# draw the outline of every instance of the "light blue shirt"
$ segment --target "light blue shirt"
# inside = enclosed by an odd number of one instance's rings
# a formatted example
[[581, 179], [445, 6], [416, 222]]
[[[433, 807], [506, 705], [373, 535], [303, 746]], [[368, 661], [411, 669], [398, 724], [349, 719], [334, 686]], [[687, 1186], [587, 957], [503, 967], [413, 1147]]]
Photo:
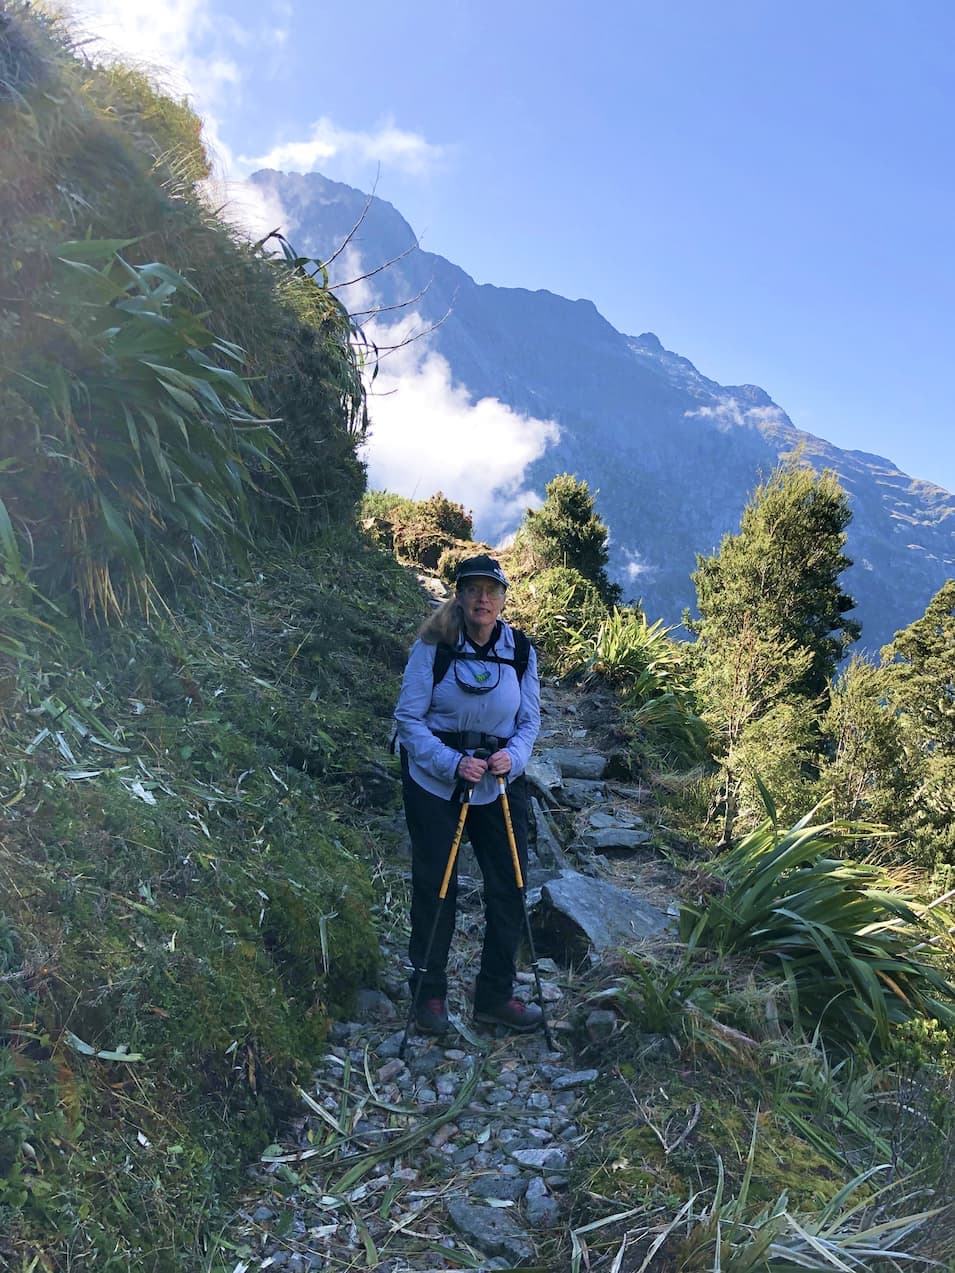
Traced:
[[[463, 752], [438, 740], [434, 732], [479, 732], [509, 739], [506, 748], [512, 762], [509, 780], [524, 772], [540, 727], [540, 689], [536, 653], [531, 646], [525, 674], [519, 683], [514, 666], [471, 660], [453, 660], [440, 684], [433, 686], [433, 670], [437, 646], [419, 640], [412, 646], [395, 712], [398, 739], [407, 752], [410, 776], [419, 786], [437, 796], [450, 800], [457, 784], [456, 770]], [[474, 788], [471, 799], [474, 804], [489, 804], [500, 794], [497, 778], [489, 773]], [[511, 628], [504, 621], [492, 652], [500, 658], [515, 659], [515, 641]], [[478, 695], [461, 688], [459, 681], [493, 685], [489, 692]], [[463, 637], [456, 648], [473, 652], [473, 648]]]

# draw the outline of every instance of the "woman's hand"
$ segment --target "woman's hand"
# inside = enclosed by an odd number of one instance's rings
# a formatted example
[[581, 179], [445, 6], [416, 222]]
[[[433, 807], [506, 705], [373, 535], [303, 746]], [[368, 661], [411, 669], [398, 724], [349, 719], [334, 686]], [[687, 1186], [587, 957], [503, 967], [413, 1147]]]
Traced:
[[483, 777], [489, 766], [488, 761], [469, 755], [464, 755], [459, 763], [457, 771], [459, 777], [469, 784], [478, 783]]
[[487, 763], [488, 768], [492, 774], [498, 777], [503, 776], [509, 773], [512, 767], [512, 761], [509, 752], [505, 750], [499, 750], [491, 755]]

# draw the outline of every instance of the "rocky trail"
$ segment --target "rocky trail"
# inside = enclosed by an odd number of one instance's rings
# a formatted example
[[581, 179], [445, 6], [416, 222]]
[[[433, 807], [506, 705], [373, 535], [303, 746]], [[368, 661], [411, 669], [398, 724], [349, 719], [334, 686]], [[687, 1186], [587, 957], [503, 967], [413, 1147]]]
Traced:
[[[383, 1273], [452, 1268], [556, 1270], [567, 1267], [574, 1202], [574, 1161], [596, 1133], [587, 1112], [601, 1086], [607, 1042], [621, 1026], [614, 1011], [586, 992], [615, 948], [666, 938], [672, 924], [677, 874], [653, 848], [654, 815], [646, 790], [614, 779], [612, 701], [549, 684], [542, 691], [542, 730], [528, 775], [534, 794], [528, 893], [548, 1020], [557, 1050], [549, 1051], [542, 1033], [520, 1037], [470, 1020], [470, 992], [483, 926], [480, 874], [469, 848], [461, 850], [458, 926], [449, 969], [452, 1031], [439, 1040], [411, 1033], [403, 1060], [399, 1053], [409, 1002], [405, 978], [407, 859], [394, 867], [393, 923], [382, 925], [383, 986], [362, 992], [355, 1020], [334, 1024], [328, 1053], [308, 1090], [301, 1090], [301, 1116], [252, 1169], [244, 1205], [221, 1244], [233, 1273], [256, 1269], [316, 1270], [377, 1269]], [[535, 984], [524, 951], [519, 993], [530, 1000]]]

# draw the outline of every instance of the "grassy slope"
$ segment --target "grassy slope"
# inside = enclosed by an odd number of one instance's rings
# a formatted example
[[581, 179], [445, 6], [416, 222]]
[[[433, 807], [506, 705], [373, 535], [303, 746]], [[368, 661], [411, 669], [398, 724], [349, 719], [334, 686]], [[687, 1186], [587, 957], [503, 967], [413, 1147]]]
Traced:
[[[294, 1079], [306, 1076], [321, 1050], [330, 1014], [344, 1011], [356, 986], [376, 978], [372, 877], [380, 851], [362, 808], [396, 786], [378, 781], [398, 676], [420, 600], [413, 583], [388, 557], [346, 535], [291, 555], [262, 560], [254, 582], [207, 586], [186, 597], [174, 618], [149, 630], [133, 626], [49, 653], [21, 672], [18, 696], [2, 718], [2, 846], [0, 850], [0, 1062], [7, 1082], [0, 1090], [0, 1252], [18, 1267], [22, 1253], [41, 1253], [54, 1264], [161, 1270], [197, 1266], [221, 1196], [268, 1140], [288, 1110]], [[131, 1049], [142, 1061], [110, 1061], [83, 1055], [77, 1039], [97, 1050]]]
[[[257, 501], [252, 516], [262, 544], [278, 523], [302, 541], [315, 529], [349, 525], [364, 475], [355, 455], [364, 413], [345, 319], [327, 292], [263, 259], [208, 209], [198, 184], [208, 171], [198, 118], [134, 71], [91, 65], [58, 22], [15, 0], [0, 15], [0, 917], [0, 1259], [18, 1267], [185, 1268], [198, 1260], [220, 1196], [281, 1122], [295, 1075], [305, 1074], [322, 1047], [328, 1020], [375, 971], [372, 875], [376, 854], [358, 810], [381, 786], [374, 771], [417, 597], [395, 564], [345, 531], [295, 555], [261, 560], [252, 585], [224, 577], [173, 594], [167, 585], [197, 548], [174, 515], [191, 496], [189, 476], [139, 464], [141, 491], [124, 507], [118, 481], [133, 430], [108, 397], [88, 390], [117, 374], [104, 336], [92, 347], [57, 260], [61, 242], [89, 237], [128, 240], [131, 261], [160, 261], [189, 277], [210, 330], [247, 348], [259, 402], [277, 424], [301, 503]], [[133, 615], [110, 632], [67, 632], [90, 572], [123, 599], [132, 525], [146, 506], [151, 567], [171, 609], [149, 627]], [[208, 481], [197, 428], [186, 440], [203, 491]], [[215, 534], [192, 528], [213, 563], [220, 561]], [[122, 510], [103, 521], [103, 496]], [[52, 611], [29, 584], [57, 602]], [[60, 634], [36, 625], [53, 618]]]

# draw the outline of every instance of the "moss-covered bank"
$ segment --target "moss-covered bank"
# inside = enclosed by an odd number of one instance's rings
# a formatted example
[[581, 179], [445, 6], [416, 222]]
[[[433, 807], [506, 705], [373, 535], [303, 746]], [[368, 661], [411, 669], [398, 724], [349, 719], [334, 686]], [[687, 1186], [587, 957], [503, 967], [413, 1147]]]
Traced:
[[[380, 848], [366, 809], [395, 790], [380, 780], [398, 675], [421, 602], [413, 583], [385, 554], [343, 533], [298, 553], [262, 559], [255, 580], [211, 583], [184, 597], [177, 614], [149, 629], [131, 627], [65, 643], [23, 666], [2, 718], [0, 890], [0, 1220], [0, 1253], [15, 1267], [39, 1255], [39, 1267], [178, 1269], [201, 1266], [204, 1241], [219, 1221], [220, 1200], [274, 1133], [322, 1048], [329, 1018], [377, 975], [373, 879]], [[91, 1056], [88, 1051], [125, 1054], [128, 1061]]]

